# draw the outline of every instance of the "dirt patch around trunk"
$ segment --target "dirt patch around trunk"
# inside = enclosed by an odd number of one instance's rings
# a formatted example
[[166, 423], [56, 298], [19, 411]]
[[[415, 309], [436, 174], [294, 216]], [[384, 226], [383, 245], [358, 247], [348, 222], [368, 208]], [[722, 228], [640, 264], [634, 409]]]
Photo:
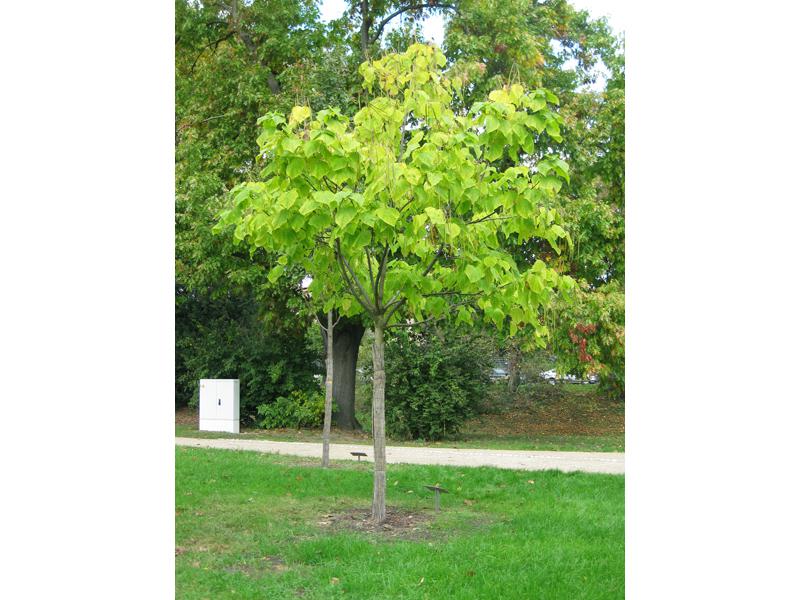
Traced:
[[372, 519], [370, 510], [360, 509], [355, 509], [334, 513], [328, 513], [321, 515], [317, 523], [320, 528], [335, 531], [353, 531], [371, 534], [383, 539], [421, 540], [431, 538], [430, 525], [433, 520], [433, 513], [401, 509], [387, 508], [387, 518], [382, 524], [376, 524]]

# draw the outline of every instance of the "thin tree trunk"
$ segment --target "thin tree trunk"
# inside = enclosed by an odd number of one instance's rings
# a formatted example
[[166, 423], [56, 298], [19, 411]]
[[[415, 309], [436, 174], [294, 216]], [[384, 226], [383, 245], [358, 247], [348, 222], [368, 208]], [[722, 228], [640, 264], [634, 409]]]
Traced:
[[508, 353], [508, 391], [512, 394], [516, 392], [520, 379], [519, 374], [520, 352], [518, 347], [514, 342], [510, 342]]
[[334, 328], [332, 311], [328, 311], [327, 316], [327, 326], [326, 331], [327, 335], [326, 362], [325, 396], [324, 417], [322, 467], [326, 469], [329, 465], [329, 452], [331, 423], [333, 392], [333, 332]]
[[374, 454], [374, 484], [372, 508], [372, 518], [377, 523], [382, 523], [386, 518], [386, 465], [385, 442], [385, 421], [384, 406], [386, 377], [384, 367], [384, 329], [385, 325], [381, 320], [376, 319], [374, 330], [373, 353], [373, 432]]

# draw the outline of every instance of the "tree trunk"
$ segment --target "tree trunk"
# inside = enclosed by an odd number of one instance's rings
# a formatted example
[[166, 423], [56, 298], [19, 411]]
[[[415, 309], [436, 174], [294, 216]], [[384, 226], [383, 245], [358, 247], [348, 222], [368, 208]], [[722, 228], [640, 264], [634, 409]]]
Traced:
[[[342, 317], [334, 329], [333, 338], [333, 398], [337, 405], [337, 412], [334, 418], [337, 428], [350, 431], [362, 429], [355, 416], [355, 394], [356, 370], [360, 344], [365, 331], [364, 327], [360, 320]], [[328, 336], [322, 327], [323, 342], [328, 346]]]
[[377, 523], [382, 523], [386, 518], [386, 465], [385, 442], [385, 416], [384, 412], [385, 384], [386, 379], [384, 367], [384, 323], [376, 319], [374, 330], [373, 355], [373, 433], [374, 455], [374, 484], [372, 508], [372, 518]]
[[507, 355], [508, 357], [508, 391], [512, 394], [516, 392], [520, 378], [519, 372], [520, 354], [519, 349], [515, 343], [511, 342], [510, 341]]
[[361, 0], [361, 5], [360, 9], [361, 15], [361, 19], [360, 38], [362, 54], [362, 60], [364, 61], [368, 60], [369, 42], [369, 34], [372, 21], [368, 4], [368, 0]]
[[322, 468], [327, 468], [329, 465], [329, 455], [330, 435], [334, 377], [333, 368], [333, 347], [334, 333], [333, 315], [332, 311], [328, 311], [327, 316], [327, 321], [326, 368], [323, 438]]

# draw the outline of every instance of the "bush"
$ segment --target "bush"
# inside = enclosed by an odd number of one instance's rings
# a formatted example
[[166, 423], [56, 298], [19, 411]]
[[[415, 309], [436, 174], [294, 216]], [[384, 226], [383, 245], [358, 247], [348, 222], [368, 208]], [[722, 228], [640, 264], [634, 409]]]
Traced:
[[260, 317], [257, 303], [252, 299], [231, 297], [214, 300], [190, 294], [178, 294], [176, 298], [176, 405], [188, 404], [196, 407], [198, 400], [198, 380], [202, 378], [240, 378], [240, 413], [243, 420], [257, 421], [257, 406], [274, 402], [281, 397], [289, 397], [292, 391], [318, 392], [319, 386], [313, 377], [321, 364], [309, 337], [301, 331], [278, 331], [266, 325]]
[[[311, 393], [295, 390], [288, 397], [280, 396], [275, 402], [268, 404], [262, 404], [257, 407], [257, 411], [261, 418], [259, 425], [264, 428], [286, 428], [317, 427], [322, 426], [324, 417], [324, 396], [320, 393]], [[333, 409], [335, 413], [336, 407], [334, 403]]]
[[419, 331], [400, 330], [386, 337], [385, 363], [386, 375], [385, 409], [387, 434], [393, 437], [435, 440], [456, 434], [467, 419], [475, 414], [475, 408], [486, 390], [494, 351], [490, 338], [454, 329], [430, 328]]

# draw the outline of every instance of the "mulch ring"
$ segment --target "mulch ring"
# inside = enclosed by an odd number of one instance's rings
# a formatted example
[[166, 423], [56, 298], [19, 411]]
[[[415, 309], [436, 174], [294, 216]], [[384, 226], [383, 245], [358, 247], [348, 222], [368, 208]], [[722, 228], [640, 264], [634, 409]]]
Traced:
[[322, 528], [340, 531], [354, 531], [377, 535], [385, 539], [396, 539], [419, 540], [431, 537], [429, 526], [433, 518], [431, 513], [401, 509], [387, 508], [387, 518], [383, 523], [377, 524], [372, 520], [371, 510], [359, 509], [353, 509], [341, 512], [322, 514], [317, 524]]

